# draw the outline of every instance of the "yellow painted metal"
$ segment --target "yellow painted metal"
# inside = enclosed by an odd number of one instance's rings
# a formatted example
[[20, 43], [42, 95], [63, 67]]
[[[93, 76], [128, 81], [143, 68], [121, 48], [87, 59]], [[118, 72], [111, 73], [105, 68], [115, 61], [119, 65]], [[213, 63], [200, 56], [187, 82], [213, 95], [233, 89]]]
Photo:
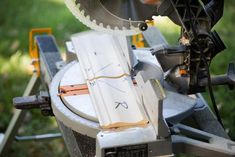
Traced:
[[52, 34], [52, 29], [50, 28], [35, 28], [37, 29], [32, 29], [29, 33], [29, 53], [32, 61], [32, 65], [34, 66], [35, 71], [37, 74], [37, 76], [40, 76], [40, 67], [39, 54], [37, 45], [35, 39], [34, 41], [34, 37], [35, 35], [44, 34]]
[[134, 45], [138, 48], [144, 47], [145, 46], [144, 41], [144, 39], [143, 34], [140, 34], [132, 36], [132, 44]]
[[155, 26], [155, 21], [153, 20], [148, 20], [144, 21], [146, 22], [148, 26]]
[[[142, 48], [146, 46], [145, 45], [143, 34], [141, 34], [143, 33], [132, 36], [132, 44], [138, 48]], [[148, 26], [154, 26], [155, 25], [155, 21], [153, 20], [146, 20], [148, 21], [144, 21], [146, 22]]]

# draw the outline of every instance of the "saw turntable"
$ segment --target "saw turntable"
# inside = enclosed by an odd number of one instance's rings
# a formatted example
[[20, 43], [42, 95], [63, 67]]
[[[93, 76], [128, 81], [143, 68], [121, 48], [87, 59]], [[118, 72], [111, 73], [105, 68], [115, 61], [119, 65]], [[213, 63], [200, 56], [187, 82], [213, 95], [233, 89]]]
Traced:
[[[67, 7], [78, 19], [93, 30], [72, 35], [70, 41], [66, 42], [67, 49], [66, 56], [66, 61], [62, 61], [56, 42], [50, 29], [33, 30], [30, 34], [30, 51], [36, 71], [31, 81], [34, 85], [39, 75], [46, 91], [37, 95], [14, 98], [15, 108], [22, 109], [40, 108], [43, 115], [51, 115], [55, 117], [70, 155], [75, 157], [139, 157], [172, 156], [184, 153], [198, 156], [219, 157], [235, 157], [235, 143], [230, 140], [223, 127], [213, 95], [212, 86], [217, 85], [228, 85], [232, 89], [235, 84], [235, 71], [234, 64], [230, 64], [226, 75], [210, 76], [209, 65], [214, 56], [226, 48], [216, 31], [211, 32], [212, 28], [223, 15], [223, 0], [155, 0], [151, 1], [139, 0], [115, 0], [111, 1], [105, 0], [65, 0]], [[159, 15], [169, 17], [173, 22], [182, 28], [179, 44], [174, 46], [169, 45], [159, 30], [151, 25], [152, 17]], [[215, 116], [200, 93], [204, 91], [208, 87], [214, 108]], [[144, 40], [137, 42], [133, 39], [138, 36]], [[27, 90], [32, 90], [34, 86], [29, 85]], [[2, 144], [1, 153], [5, 150], [4, 144]], [[18, 118], [24, 111], [18, 111]]]
[[[157, 79], [162, 80], [163, 74], [159, 64], [150, 53], [146, 54], [145, 50], [136, 50], [134, 54], [139, 58], [143, 67], [153, 69], [147, 70], [133, 79], [128, 71], [128, 63], [122, 63], [124, 55], [129, 53], [129, 51], [125, 52], [122, 50], [128, 50], [128, 46], [126, 38], [118, 39], [115, 36], [91, 31], [83, 33], [77, 34], [72, 37], [70, 45], [74, 45], [73, 50], [79, 57], [78, 61], [74, 61], [65, 66], [54, 78], [50, 87], [51, 91], [50, 93], [52, 100], [52, 106], [54, 114], [57, 115], [58, 119], [80, 134], [84, 134], [94, 139], [99, 139], [97, 146], [102, 147], [97, 150], [103, 150], [100, 155], [106, 152], [105, 148], [116, 147], [128, 146], [130, 151], [125, 153], [130, 153], [132, 148], [129, 146], [133, 145], [133, 149], [139, 145], [146, 144], [146, 149], [140, 151], [136, 150], [134, 152], [141, 155], [145, 151], [152, 150], [156, 147], [163, 151], [163, 154], [168, 153], [172, 154], [169, 136], [169, 130], [166, 125], [165, 119], [174, 124], [175, 124], [194, 112], [193, 108], [196, 104], [196, 99], [184, 95], [168, 91], [166, 94]], [[81, 69], [84, 65], [80, 60], [82, 56], [89, 54], [93, 57], [100, 57], [95, 64], [93, 61], [95, 59], [90, 59], [95, 66], [90, 68], [83, 68], [91, 75], [90, 79], [86, 78], [86, 71]], [[143, 100], [146, 104], [150, 104], [153, 106], [147, 106], [150, 113], [146, 113], [143, 105]], [[160, 151], [158, 152], [152, 152], [153, 155], [161, 155]], [[148, 114], [152, 121], [148, 120], [147, 115]], [[145, 79], [150, 81], [145, 83]], [[122, 68], [126, 65], [126, 69]], [[58, 88], [61, 90], [53, 90]], [[161, 139], [165, 136], [165, 140]], [[83, 54], [78, 54], [82, 51]], [[85, 45], [91, 45], [88, 47]]]

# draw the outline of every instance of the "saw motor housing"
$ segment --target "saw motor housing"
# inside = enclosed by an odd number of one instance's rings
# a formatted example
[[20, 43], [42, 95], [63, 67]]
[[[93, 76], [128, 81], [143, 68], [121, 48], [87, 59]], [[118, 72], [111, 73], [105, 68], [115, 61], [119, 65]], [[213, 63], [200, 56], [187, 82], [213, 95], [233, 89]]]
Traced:
[[[214, 80], [210, 81], [204, 81], [210, 79], [209, 66], [212, 60], [217, 54], [221, 52], [226, 48], [216, 31], [211, 31], [213, 27], [219, 20], [223, 14], [223, 8], [224, 2], [212, 0], [213, 1], [202, 1], [202, 2], [195, 0], [188, 1], [186, 0], [181, 1], [169, 0], [163, 0], [158, 6], [158, 14], [162, 16], [166, 16], [170, 18], [173, 22], [181, 27], [181, 34], [178, 46], [172, 47], [170, 46], [166, 48], [156, 50], [153, 54], [155, 54], [162, 66], [164, 71], [172, 70], [168, 76], [169, 81], [176, 85], [179, 92], [191, 94], [199, 92], [204, 92], [206, 87], [211, 81], [213, 86]], [[183, 59], [179, 62], [179, 60], [175, 59], [174, 63], [170, 67], [164, 68], [170, 61], [169, 59], [177, 58], [174, 56], [179, 56]], [[234, 83], [230, 84], [229, 82], [226, 83], [232, 86], [235, 84]], [[177, 71], [182, 72], [177, 74]], [[224, 82], [219, 83], [224, 85]], [[180, 77], [176, 75], [182, 75]]]

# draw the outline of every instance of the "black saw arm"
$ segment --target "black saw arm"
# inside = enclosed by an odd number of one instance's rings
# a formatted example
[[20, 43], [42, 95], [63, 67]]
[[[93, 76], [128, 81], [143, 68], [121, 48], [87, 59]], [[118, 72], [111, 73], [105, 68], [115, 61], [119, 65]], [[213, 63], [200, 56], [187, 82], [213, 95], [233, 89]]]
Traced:
[[[223, 14], [224, 0], [162, 0], [157, 6], [157, 14], [162, 16], [166, 16], [176, 24], [181, 26], [180, 47], [183, 45], [186, 46], [186, 50], [181, 54], [184, 59], [179, 68], [182, 70], [187, 71], [187, 74], [184, 74], [183, 78], [184, 79], [180, 78], [181, 82], [183, 79], [189, 88], [185, 88], [179, 91], [185, 93], [194, 93], [201, 92], [205, 91], [206, 86], [212, 81], [209, 81], [210, 77], [209, 66], [213, 58], [219, 53], [225, 49], [225, 46], [216, 31], [212, 31], [213, 26], [219, 21]], [[159, 50], [159, 52], [154, 52], [157, 58], [162, 60], [164, 57], [168, 58], [171, 54], [167, 55], [159, 54], [163, 50]], [[179, 77], [175, 77], [171, 75], [169, 79], [173, 84], [177, 84]], [[234, 83], [228, 82], [228, 85], [234, 86]], [[163, 62], [161, 67], [165, 67], [165, 64], [169, 64]], [[207, 85], [200, 83], [202, 82], [208, 82]], [[178, 61], [173, 68], [175, 69], [175, 66], [179, 64]], [[220, 84], [224, 84], [224, 80], [223, 83]]]

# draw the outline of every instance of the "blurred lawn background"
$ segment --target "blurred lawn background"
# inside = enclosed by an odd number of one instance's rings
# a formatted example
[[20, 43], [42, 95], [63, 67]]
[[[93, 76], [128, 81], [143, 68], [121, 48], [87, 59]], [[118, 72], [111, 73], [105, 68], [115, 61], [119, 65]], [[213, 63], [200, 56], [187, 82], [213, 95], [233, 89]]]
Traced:
[[[12, 98], [16, 96], [21, 96], [25, 88], [30, 77], [32, 68], [30, 65], [30, 60], [28, 54], [28, 33], [32, 28], [47, 27], [51, 27], [61, 50], [63, 53], [65, 49], [64, 41], [69, 40], [71, 34], [88, 29], [77, 21], [67, 9], [62, 0], [1, 0], [0, 3], [0, 132], [4, 132], [9, 122], [13, 112]], [[220, 74], [226, 72], [228, 63], [231, 61], [235, 62], [235, 0], [226, 0], [224, 16], [216, 26], [215, 28], [227, 46], [227, 50], [217, 56], [214, 60], [211, 66], [211, 74]], [[64, 157], [68, 155], [62, 139], [57, 139], [52, 141], [42, 142], [36, 142], [32, 141], [28, 142], [14, 142], [11, 150], [8, 156], [11, 157], [35, 156], [33, 157], [51, 156]], [[227, 131], [231, 137], [231, 138], [235, 140], [235, 91], [231, 91], [226, 87], [215, 87], [214, 89], [217, 103], [221, 113], [221, 115]], [[56, 124], [53, 118], [43, 117], [39, 111], [30, 111], [25, 118], [24, 125], [20, 128], [19, 133], [21, 135], [29, 135], [53, 132], [58, 132]], [[157, 21], [157, 26], [163, 33], [171, 44], [176, 44], [179, 34], [179, 28], [166, 19]], [[204, 94], [207, 99], [210, 100], [208, 94]]]

